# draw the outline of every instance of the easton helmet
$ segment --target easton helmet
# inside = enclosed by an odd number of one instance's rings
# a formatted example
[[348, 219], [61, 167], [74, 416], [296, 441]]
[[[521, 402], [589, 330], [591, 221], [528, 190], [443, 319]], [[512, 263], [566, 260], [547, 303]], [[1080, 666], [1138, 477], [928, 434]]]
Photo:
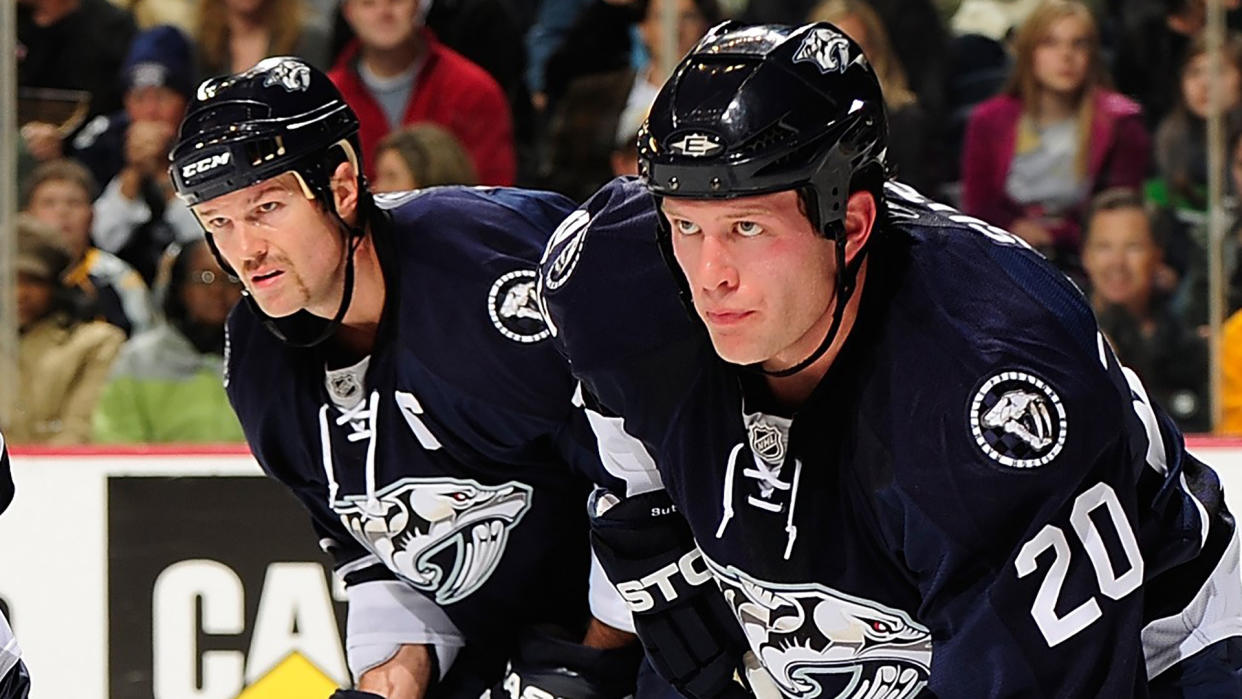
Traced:
[[[815, 229], [836, 243], [838, 266], [833, 324], [819, 350], [795, 366], [769, 375], [786, 376], [806, 368], [827, 350], [838, 330], [843, 309], [853, 292], [863, 253], [846, 265], [844, 217], [848, 198], [861, 173], [873, 174], [873, 192], [879, 199], [886, 169], [887, 124], [882, 91], [876, 76], [857, 43], [826, 21], [797, 27], [774, 25], [750, 26], [730, 21], [714, 27], [679, 64], [658, 95], [638, 136], [640, 176], [656, 198], [729, 199], [795, 189], [807, 205], [807, 215]], [[661, 246], [690, 301], [686, 284], [673, 259], [666, 220], [659, 219]]]

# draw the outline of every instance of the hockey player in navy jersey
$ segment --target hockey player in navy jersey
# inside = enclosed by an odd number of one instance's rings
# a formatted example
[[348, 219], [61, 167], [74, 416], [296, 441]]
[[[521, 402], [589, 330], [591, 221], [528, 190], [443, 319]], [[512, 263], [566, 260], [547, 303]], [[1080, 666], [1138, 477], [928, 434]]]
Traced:
[[799, 27], [720, 25], [691, 50], [657, 97], [639, 139], [641, 180], [615, 180], [584, 205], [552, 239], [541, 263], [540, 301], [556, 341], [569, 358], [611, 471], [626, 477], [626, 488], [596, 491], [591, 505], [596, 553], [633, 612], [638, 633], [655, 668], [689, 697], [739, 694], [735, 673], [760, 697], [1242, 697], [1242, 580], [1235, 527], [1214, 472], [1185, 450], [1181, 435], [1132, 373], [1119, 364], [1077, 289], [1020, 240], [888, 180], [884, 157], [887, 129], [880, 86], [857, 45], [830, 24]]
[[[20, 648], [4, 615], [0, 614], [0, 699], [28, 699], [30, 688], [30, 677], [22, 660]], [[0, 513], [7, 509], [14, 496], [14, 489], [8, 452], [4, 437], [0, 433]]]
[[[496, 684], [496, 696], [619, 697], [632, 693], [641, 649], [633, 639], [592, 619], [587, 594], [590, 560], [585, 503], [590, 481], [607, 481], [585, 414], [571, 402], [574, 385], [563, 360], [551, 345], [534, 295], [538, 259], [550, 234], [575, 204], [557, 195], [501, 189], [445, 188], [372, 199], [357, 158], [358, 120], [325, 75], [296, 58], [272, 58], [241, 74], [205, 81], [197, 90], [172, 154], [171, 174], [178, 192], [197, 214], [222, 265], [244, 282], [246, 297], [228, 319], [225, 384], [254, 455], [268, 474], [289, 486], [309, 510], [323, 548], [333, 556], [348, 593], [347, 656], [358, 690], [341, 691], [341, 697], [479, 697]], [[599, 587], [613, 596], [622, 625], [629, 614], [601, 575]], [[609, 609], [591, 598], [597, 617], [608, 619]]]

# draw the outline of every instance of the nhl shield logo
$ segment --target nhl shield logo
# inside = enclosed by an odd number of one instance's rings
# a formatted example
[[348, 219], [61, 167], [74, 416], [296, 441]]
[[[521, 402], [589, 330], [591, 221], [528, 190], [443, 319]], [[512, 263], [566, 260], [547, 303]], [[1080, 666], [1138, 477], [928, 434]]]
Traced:
[[761, 422], [755, 422], [750, 425], [749, 434], [750, 447], [753, 453], [766, 463], [778, 466], [783, 463], [786, 451], [785, 442], [785, 435], [777, 427]]
[[536, 291], [537, 274], [534, 270], [516, 270], [500, 277], [490, 288], [488, 300], [488, 312], [494, 327], [503, 335], [513, 341], [525, 344], [538, 342], [549, 337], [550, 332], [540, 312], [539, 301]]
[[1059, 396], [1046, 382], [1028, 373], [1017, 371], [1003, 371], [987, 379], [976, 392], [969, 407], [969, 417], [972, 434], [979, 448], [991, 459], [1005, 466], [1020, 469], [1036, 468], [1051, 462], [1063, 450], [1067, 433], [1067, 420], [1064, 406]]

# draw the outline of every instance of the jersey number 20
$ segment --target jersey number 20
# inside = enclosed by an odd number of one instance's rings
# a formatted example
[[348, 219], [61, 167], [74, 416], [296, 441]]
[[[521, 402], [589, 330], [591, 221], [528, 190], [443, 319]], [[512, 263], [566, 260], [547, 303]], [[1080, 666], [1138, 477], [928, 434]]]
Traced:
[[[1112, 600], [1119, 600], [1138, 588], [1142, 582], [1144, 565], [1136, 538], [1115, 492], [1108, 484], [1101, 482], [1076, 497], [1069, 520], [1074, 532], [1082, 543], [1094, 570], [1100, 592]], [[1063, 528], [1046, 524], [1020, 551], [1015, 562], [1018, 577], [1022, 579], [1036, 570], [1038, 557], [1050, 547], [1055, 554], [1047, 574], [1040, 585], [1031, 609], [1032, 616], [1049, 646], [1054, 647], [1085, 629], [1102, 615], [1094, 595], [1062, 617], [1056, 610], [1070, 564], [1071, 550]], [[1101, 507], [1105, 507], [1127, 558], [1128, 569], [1121, 575], [1117, 574], [1091, 513]]]

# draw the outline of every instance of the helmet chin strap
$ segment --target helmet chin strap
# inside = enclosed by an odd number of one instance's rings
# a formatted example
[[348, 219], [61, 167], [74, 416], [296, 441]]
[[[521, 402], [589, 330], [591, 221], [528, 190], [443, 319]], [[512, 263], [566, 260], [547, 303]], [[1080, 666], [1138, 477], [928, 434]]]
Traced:
[[832, 322], [824, 338], [816, 349], [806, 358], [789, 368], [774, 371], [765, 369], [759, 364], [753, 364], [745, 367], [769, 377], [780, 378], [791, 376], [804, 370], [824, 355], [837, 337], [843, 317], [844, 310], [856, 289], [857, 273], [866, 254], [865, 246], [850, 264], [845, 265], [845, 234], [841, 233], [835, 236], [835, 249], [840, 271], [836, 275], [836, 287], [834, 295], [836, 302], [833, 312]]

